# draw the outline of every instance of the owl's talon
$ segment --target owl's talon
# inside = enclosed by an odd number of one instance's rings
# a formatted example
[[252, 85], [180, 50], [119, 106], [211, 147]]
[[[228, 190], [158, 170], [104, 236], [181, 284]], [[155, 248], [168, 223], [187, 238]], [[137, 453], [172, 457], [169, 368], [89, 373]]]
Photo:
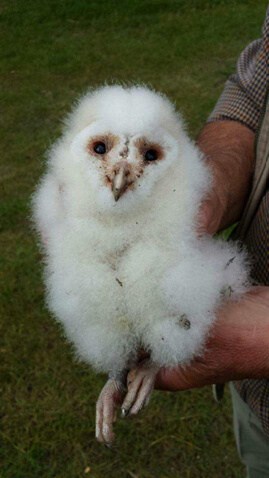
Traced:
[[157, 367], [144, 362], [144, 363], [129, 372], [131, 376], [131, 380], [127, 380], [128, 386], [128, 391], [123, 402], [121, 410], [122, 410], [122, 416], [125, 417], [128, 415], [133, 415], [137, 414], [140, 410], [148, 404], [154, 385], [156, 374], [157, 376], [158, 369]]
[[115, 379], [110, 378], [105, 385], [102, 390], [99, 396], [96, 406], [96, 439], [100, 442], [111, 448], [115, 437], [113, 430], [113, 424], [116, 418], [116, 411], [123, 399], [123, 388], [121, 383]]
[[105, 447], [109, 449], [112, 449], [113, 448], [113, 444], [111, 443], [104, 443]]
[[128, 416], [128, 410], [124, 408], [121, 408], [121, 417], [124, 418], [127, 416]]

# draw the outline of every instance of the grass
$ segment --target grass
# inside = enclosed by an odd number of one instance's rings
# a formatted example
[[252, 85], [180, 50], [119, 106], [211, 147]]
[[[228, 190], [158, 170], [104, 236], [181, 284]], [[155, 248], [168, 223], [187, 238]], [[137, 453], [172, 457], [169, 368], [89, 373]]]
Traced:
[[195, 136], [210, 112], [228, 75], [232, 72], [238, 54], [249, 41], [259, 36], [267, 4], [266, 0], [211, 0], [121, 0], [75, 0], [2, 0], [0, 9], [2, 104], [1, 131], [2, 153], [0, 163], [1, 178], [0, 263], [1, 307], [0, 336], [1, 366], [1, 415], [0, 478], [7, 478], [129, 478], [175, 478], [240, 477], [245, 474], [236, 454], [231, 424], [231, 408], [228, 393], [221, 407], [214, 405], [210, 388], [174, 394], [156, 392], [148, 409], [134, 421], [119, 421], [117, 425], [118, 446], [113, 450], [104, 449], [94, 441], [94, 411], [95, 401], [105, 377], [94, 375], [86, 365], [75, 362], [70, 345], [64, 339], [60, 328], [52, 319], [44, 307], [40, 260], [29, 222], [29, 198], [43, 169], [44, 152], [59, 135], [62, 118], [78, 95], [89, 87], [109, 81], [138, 81], [149, 84], [166, 93], [177, 103], [186, 118], [191, 134]]

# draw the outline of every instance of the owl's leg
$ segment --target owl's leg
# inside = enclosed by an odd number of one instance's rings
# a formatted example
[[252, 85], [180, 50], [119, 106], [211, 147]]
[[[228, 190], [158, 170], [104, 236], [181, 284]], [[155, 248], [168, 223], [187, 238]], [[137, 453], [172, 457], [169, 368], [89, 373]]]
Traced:
[[155, 379], [159, 369], [155, 364], [148, 360], [146, 360], [136, 367], [131, 370], [128, 375], [127, 379], [127, 383], [128, 391], [122, 404], [121, 408], [123, 417], [130, 415], [134, 415], [138, 413], [142, 408], [148, 404], [151, 394], [154, 388]]
[[112, 445], [115, 437], [113, 430], [113, 424], [116, 419], [117, 408], [120, 406], [123, 400], [126, 390], [125, 384], [127, 372], [123, 372], [115, 376], [109, 378], [102, 390], [97, 401], [96, 408], [96, 437], [99, 442], [108, 445]]

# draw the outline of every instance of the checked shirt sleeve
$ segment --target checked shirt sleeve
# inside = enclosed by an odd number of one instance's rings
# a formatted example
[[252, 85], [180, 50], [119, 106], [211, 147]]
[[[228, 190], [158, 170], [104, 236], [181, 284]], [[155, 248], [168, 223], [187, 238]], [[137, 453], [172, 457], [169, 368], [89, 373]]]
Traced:
[[226, 83], [224, 90], [217, 103], [208, 120], [210, 122], [227, 119], [241, 122], [255, 132], [257, 129], [260, 116], [269, 84], [269, 9], [268, 7], [263, 28], [262, 38], [254, 41], [245, 48], [238, 59], [236, 73], [231, 76]]

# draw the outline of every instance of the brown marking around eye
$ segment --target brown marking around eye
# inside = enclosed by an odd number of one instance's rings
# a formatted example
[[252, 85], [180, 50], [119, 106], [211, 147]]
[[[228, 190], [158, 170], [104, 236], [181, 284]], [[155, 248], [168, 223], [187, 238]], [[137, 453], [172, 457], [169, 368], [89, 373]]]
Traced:
[[[100, 159], [106, 160], [107, 159], [107, 155], [111, 150], [119, 141], [119, 139], [115, 136], [111, 134], [108, 134], [104, 135], [98, 135], [91, 139], [88, 144], [87, 147], [87, 151], [92, 155]], [[94, 146], [99, 142], [100, 142], [104, 143], [106, 147], [106, 151], [103, 155], [99, 154], [94, 151]]]
[[[147, 140], [147, 138], [139, 138], [139, 139], [135, 141], [135, 145], [138, 151], [138, 158], [143, 160], [144, 165], [148, 165], [150, 163], [155, 163], [163, 159], [164, 157], [164, 152], [162, 147], [157, 143]], [[151, 149], [152, 149], [156, 151], [158, 155], [157, 159], [153, 161], [146, 161], [144, 158], [145, 153]]]

